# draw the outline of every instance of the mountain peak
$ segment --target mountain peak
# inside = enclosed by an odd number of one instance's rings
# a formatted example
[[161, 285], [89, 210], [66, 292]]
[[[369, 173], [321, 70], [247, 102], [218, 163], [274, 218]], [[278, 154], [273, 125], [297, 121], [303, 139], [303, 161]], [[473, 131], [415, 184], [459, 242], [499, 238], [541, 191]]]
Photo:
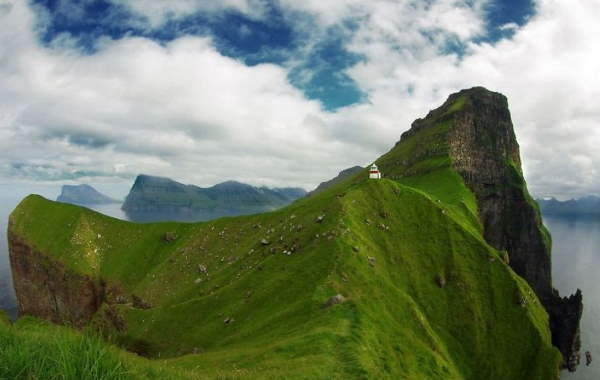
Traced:
[[[479, 86], [451, 94], [444, 104], [428, 113], [425, 118], [415, 120], [391, 151], [377, 160], [377, 164], [386, 177], [402, 181], [418, 187], [428, 188], [430, 179], [459, 175], [469, 193], [457, 188], [436, 188], [437, 196], [448, 199], [452, 193], [457, 206], [474, 216], [478, 222], [475, 228], [482, 230], [485, 240], [493, 247], [508, 254], [511, 267], [531, 285], [549, 313], [554, 335], [568, 338], [555, 342], [565, 357], [564, 366], [570, 369], [576, 366], [572, 358], [578, 357], [577, 337], [579, 333], [579, 321], [576, 317], [570, 325], [563, 325], [562, 321], [582, 310], [581, 303], [575, 305], [562, 300], [552, 287], [551, 268], [551, 240], [548, 232], [542, 223], [541, 216], [535, 203], [529, 194], [522, 173], [519, 146], [516, 139], [506, 96]], [[470, 201], [469, 196], [476, 198]]]

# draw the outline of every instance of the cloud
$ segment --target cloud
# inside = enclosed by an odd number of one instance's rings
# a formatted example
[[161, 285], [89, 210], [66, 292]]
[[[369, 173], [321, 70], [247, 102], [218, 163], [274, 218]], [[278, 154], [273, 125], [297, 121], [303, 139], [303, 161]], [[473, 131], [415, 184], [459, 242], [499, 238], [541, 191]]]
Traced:
[[504, 31], [506, 30], [513, 31], [517, 29], [518, 29], [519, 25], [517, 23], [511, 22], [512, 23], [507, 23], [500, 26], [499, 29]]
[[[599, 158], [600, 83], [597, 74], [600, 49], [594, 37], [600, 34], [600, 4], [593, 0], [540, 0], [530, 22], [515, 29], [511, 38], [492, 43], [477, 42], [487, 33], [485, 14], [489, 1], [440, 0], [429, 2], [399, 1], [279, 1], [284, 17], [304, 39], [304, 44], [282, 64], [245, 65], [243, 59], [223, 56], [209, 37], [184, 36], [161, 44], [145, 37], [101, 38], [94, 53], [86, 55], [73, 48], [78, 41], [67, 33], [44, 48], [35, 37], [40, 22], [26, 2], [12, 2], [0, 9], [0, 181], [23, 178], [50, 181], [100, 179], [122, 182], [140, 172], [173, 177], [184, 182], [208, 185], [230, 178], [261, 185], [299, 185], [309, 188], [350, 165], [365, 165], [387, 151], [413, 120], [442, 103], [451, 92], [480, 84], [508, 95], [530, 187], [538, 195], [569, 196], [600, 192], [596, 166]], [[317, 77], [305, 60], [333, 29], [339, 31], [339, 43], [351, 54], [362, 58], [339, 70], [336, 77], [353, 81], [366, 96], [365, 101], [329, 112], [290, 83], [290, 72], [301, 66], [298, 82]], [[161, 2], [138, 0], [127, 2], [114, 1], [149, 19], [156, 26], [176, 17], [184, 17], [201, 9], [217, 13], [230, 9], [264, 19], [269, 2], [235, 0], [222, 2], [190, 1]]]
[[108, 0], [115, 4], [126, 7], [133, 12], [146, 18], [152, 28], [157, 28], [164, 24], [170, 20], [177, 19], [192, 15], [198, 12], [203, 12], [216, 13], [226, 11], [235, 11], [244, 14], [253, 18], [259, 19], [263, 17], [268, 8], [268, 2], [265, 0], [221, 0], [217, 1], [207, 0], [170, 0], [166, 1], [160, 0]]
[[[503, 40], [495, 44], [475, 42], [479, 28], [455, 34], [459, 37], [465, 35], [466, 54], [440, 53], [443, 40], [434, 39], [428, 47], [420, 36], [414, 35], [400, 27], [389, 27], [393, 34], [381, 29], [387, 22], [362, 23], [349, 46], [351, 51], [367, 58], [346, 71], [348, 75], [369, 95], [370, 103], [349, 107], [338, 112], [339, 119], [334, 122], [341, 127], [350, 123], [369, 125], [376, 128], [380, 137], [392, 139], [397, 130], [407, 128], [411, 120], [440, 104], [451, 92], [481, 84], [508, 96], [517, 135], [519, 139], [527, 178], [532, 192], [538, 195], [555, 195], [561, 197], [579, 196], [590, 193], [600, 193], [597, 165], [600, 160], [600, 151], [596, 148], [600, 142], [600, 104], [596, 101], [600, 95], [600, 84], [596, 73], [600, 59], [600, 46], [596, 42], [596, 36], [600, 34], [600, 26], [596, 21], [600, 15], [600, 3], [589, 0], [579, 0], [567, 3], [554, 0], [542, 0], [537, 3], [537, 14], [525, 25], [519, 28], [513, 38]], [[357, 127], [344, 137], [371, 141], [372, 150], [384, 149], [383, 139], [374, 138], [363, 128]], [[382, 17], [394, 18], [393, 11], [382, 12]]]
[[8, 136], [0, 144], [6, 148], [1, 155], [5, 176], [61, 180], [89, 176], [115, 176], [115, 168], [126, 168], [127, 173], [144, 172], [172, 176], [185, 181], [206, 185], [229, 178], [270, 185], [287, 183], [310, 186], [323, 178], [323, 170], [311, 170], [321, 161], [327, 169], [344, 165], [348, 148], [319, 139], [321, 132], [310, 124], [311, 117], [318, 118], [323, 112], [318, 102], [306, 100], [303, 94], [288, 82], [286, 69], [267, 63], [249, 67], [237, 60], [219, 54], [209, 38], [183, 37], [166, 44], [160, 44], [144, 38], [107, 39], [96, 54], [84, 55], [70, 48], [69, 41], [46, 48], [40, 46], [33, 33], [34, 19], [31, 10], [21, 3], [16, 3], [10, 14], [2, 20], [5, 27], [0, 35], [0, 82], [2, 86], [0, 111], [2, 123], [0, 130]]

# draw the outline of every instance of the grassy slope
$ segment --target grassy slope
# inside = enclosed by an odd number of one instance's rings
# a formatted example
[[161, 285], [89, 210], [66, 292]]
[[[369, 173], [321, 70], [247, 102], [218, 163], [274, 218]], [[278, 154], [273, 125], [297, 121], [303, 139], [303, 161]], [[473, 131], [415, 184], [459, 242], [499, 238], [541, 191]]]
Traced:
[[[79, 207], [54, 203], [33, 195], [24, 200], [11, 216], [12, 228], [43, 252], [47, 252], [82, 273], [97, 274], [154, 304], [148, 311], [120, 306], [129, 328], [126, 334], [111, 332], [111, 341], [127, 347], [144, 347], [150, 356], [163, 358], [162, 364], [194, 373], [194, 377], [307, 378], [503, 379], [548, 379], [556, 377], [559, 355], [551, 346], [546, 315], [525, 282], [516, 276], [482, 240], [472, 215], [472, 198], [457, 177], [448, 171], [442, 181], [455, 195], [443, 197], [423, 191], [433, 179], [412, 180], [421, 190], [388, 180], [348, 182], [276, 212], [196, 224], [167, 223], [140, 225], [115, 220]], [[322, 308], [323, 302], [338, 292], [349, 301], [331, 308]], [[162, 238], [166, 232], [176, 232], [177, 240], [168, 244]], [[530, 300], [526, 308], [516, 305], [520, 293]], [[198, 263], [208, 267], [208, 278], [197, 270]], [[440, 289], [436, 277], [444, 278], [448, 284]], [[292, 246], [298, 249], [290, 256], [282, 253]], [[264, 237], [272, 243], [266, 247], [259, 243]], [[225, 317], [234, 317], [234, 323], [223, 324]], [[314, 220], [320, 215], [325, 215], [322, 224]], [[370, 266], [368, 256], [376, 259]]]
[[54, 325], [28, 317], [23, 317], [15, 325], [11, 325], [0, 317], [0, 376], [1, 380], [35, 379], [126, 380], [139, 378], [150, 379], [188, 379], [191, 375], [185, 371], [167, 368], [159, 362], [151, 362], [111, 346], [92, 335], [79, 333], [67, 328]]
[[[452, 126], [451, 114], [460, 109], [468, 99], [460, 98], [427, 127], [418, 131], [376, 162], [392, 180], [366, 180], [366, 172], [275, 212], [195, 224], [166, 223], [139, 225], [116, 220], [79, 207], [57, 204], [35, 196], [26, 198], [11, 216], [12, 230], [74, 270], [101, 277], [153, 303], [153, 309], [141, 310], [125, 305], [119, 307], [129, 327], [126, 333], [107, 332], [109, 340], [122, 346], [144, 351], [155, 360], [149, 363], [175, 369], [192, 378], [296, 378], [485, 379], [557, 379], [560, 354], [551, 346], [547, 315], [527, 284], [500, 259], [501, 255], [485, 243], [478, 218], [476, 200], [452, 167], [444, 137]], [[330, 308], [322, 308], [326, 300], [339, 292], [349, 301]], [[178, 239], [168, 244], [163, 238], [167, 232], [176, 234]], [[198, 264], [208, 267], [208, 276], [198, 272]], [[522, 296], [529, 300], [524, 308], [516, 303]], [[226, 317], [235, 318], [233, 323], [223, 324]], [[259, 242], [264, 238], [271, 242], [266, 247]], [[325, 216], [321, 224], [315, 221], [320, 214]], [[282, 253], [294, 247], [292, 255]]]

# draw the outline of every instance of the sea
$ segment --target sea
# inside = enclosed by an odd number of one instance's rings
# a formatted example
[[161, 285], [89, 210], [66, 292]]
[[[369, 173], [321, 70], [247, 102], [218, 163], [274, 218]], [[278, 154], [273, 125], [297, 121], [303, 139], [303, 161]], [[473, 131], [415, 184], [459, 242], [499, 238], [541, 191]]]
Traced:
[[582, 357], [582, 362], [575, 373], [562, 372], [561, 379], [576, 380], [600, 380], [600, 278], [598, 274], [600, 267], [600, 218], [573, 218], [544, 216], [544, 222], [552, 234], [553, 244], [552, 266], [553, 270], [553, 283], [563, 296], [572, 294], [579, 288], [583, 293], [584, 312], [581, 324], [582, 337], [582, 354], [589, 350], [594, 360], [590, 366], [586, 366], [584, 354]]
[[[575, 373], [562, 372], [561, 379], [576, 380], [600, 380], [600, 277], [597, 272], [600, 267], [600, 219], [552, 217], [544, 215], [544, 222], [551, 232], [553, 239], [553, 283], [563, 296], [573, 294], [578, 288], [582, 290], [584, 299], [584, 310], [582, 322], [582, 354], [588, 350], [597, 361], [586, 367], [584, 354], [581, 365]], [[8, 216], [26, 194], [3, 192], [0, 184], [0, 228], [2, 232], [0, 236], [0, 309], [6, 310], [13, 320], [16, 316], [16, 301], [11, 277], [6, 236]], [[128, 220], [133, 219], [120, 209], [120, 203], [90, 207], [94, 210], [119, 219]], [[134, 220], [140, 222], [155, 220], [173, 220], [173, 215], [165, 215], [153, 214], [150, 218]], [[55, 199], [59, 189], [49, 188], [38, 192], [50, 199]]]

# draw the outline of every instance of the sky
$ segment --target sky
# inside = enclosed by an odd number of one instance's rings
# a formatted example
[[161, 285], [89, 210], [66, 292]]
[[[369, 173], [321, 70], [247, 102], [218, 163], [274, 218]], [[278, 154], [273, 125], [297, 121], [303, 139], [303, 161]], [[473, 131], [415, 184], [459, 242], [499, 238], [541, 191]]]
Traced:
[[88, 183], [123, 197], [139, 173], [170, 177], [181, 182], [206, 186], [232, 179], [260, 186], [297, 186], [310, 189], [354, 164], [365, 166], [389, 150], [413, 121], [442, 104], [451, 92], [479, 85], [507, 95], [529, 187], [534, 196], [555, 196], [562, 199], [600, 193], [600, 177], [595, 166], [600, 156], [600, 42], [600, 0], [591, 0], [163, 0], [0, 0], [0, 185], [5, 189]]

